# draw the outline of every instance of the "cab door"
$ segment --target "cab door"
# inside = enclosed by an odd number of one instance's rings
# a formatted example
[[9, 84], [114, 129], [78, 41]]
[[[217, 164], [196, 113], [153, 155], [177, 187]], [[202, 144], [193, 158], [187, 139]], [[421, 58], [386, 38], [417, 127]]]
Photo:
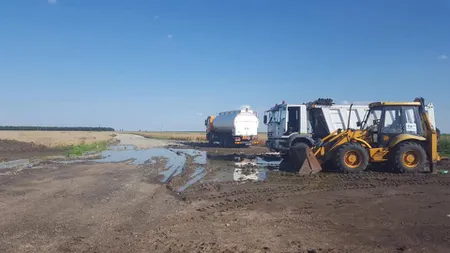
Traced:
[[414, 135], [423, 136], [423, 132], [419, 114], [417, 107], [411, 106], [386, 106], [383, 111], [380, 124], [380, 130], [378, 138], [378, 142], [380, 147], [387, 147], [392, 139], [396, 138], [399, 134], [410, 134]]

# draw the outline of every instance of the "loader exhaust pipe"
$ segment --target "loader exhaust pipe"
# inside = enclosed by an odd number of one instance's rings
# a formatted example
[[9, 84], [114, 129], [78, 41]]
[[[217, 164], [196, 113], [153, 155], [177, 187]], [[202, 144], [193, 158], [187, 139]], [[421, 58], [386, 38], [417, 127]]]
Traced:
[[349, 112], [347, 125], [346, 129], [348, 130], [350, 127], [349, 128], [350, 124], [351, 117], [352, 111], [353, 103], [351, 103], [350, 106]]

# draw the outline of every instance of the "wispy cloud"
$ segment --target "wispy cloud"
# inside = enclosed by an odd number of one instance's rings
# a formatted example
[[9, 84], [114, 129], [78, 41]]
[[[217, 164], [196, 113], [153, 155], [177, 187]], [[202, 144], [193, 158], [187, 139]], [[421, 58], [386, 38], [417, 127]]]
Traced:
[[441, 55], [437, 57], [439, 58], [436, 59], [441, 60], [447, 60], [448, 58], [448, 56], [444, 54]]
[[171, 34], [169, 34], [167, 35], [168, 39], [172, 39], [173, 37], [173, 35]]
[[198, 116], [203, 116], [203, 113], [201, 112], [196, 112], [195, 115]]
[[57, 0], [48, 0], [48, 3], [52, 4], [56, 4], [57, 2]]

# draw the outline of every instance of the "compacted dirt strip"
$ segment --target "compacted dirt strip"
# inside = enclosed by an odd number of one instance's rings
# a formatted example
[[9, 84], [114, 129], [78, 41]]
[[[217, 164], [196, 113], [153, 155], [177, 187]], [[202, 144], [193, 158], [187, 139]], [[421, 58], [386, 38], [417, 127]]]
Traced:
[[[198, 211], [185, 226], [178, 224], [173, 225], [181, 236], [195, 240], [192, 236], [182, 235], [182, 231], [192, 226], [198, 229], [201, 236], [215, 242], [207, 246], [219, 252], [227, 252], [216, 245], [235, 245], [227, 248], [231, 252], [446, 252], [450, 246], [450, 178], [446, 176], [428, 175], [409, 176], [369, 173], [360, 176], [327, 174], [314, 176], [310, 178], [296, 176], [280, 180], [287, 175], [272, 176], [276, 179], [262, 183], [244, 184], [233, 183], [205, 184], [193, 187], [181, 195], [181, 199], [190, 204], [191, 212]], [[188, 252], [197, 249], [195, 245], [188, 245], [174, 241], [171, 247]], [[200, 228], [199, 224], [204, 224], [205, 220], [212, 229]], [[220, 238], [211, 235], [220, 234]]]
[[53, 155], [62, 154], [63, 152], [62, 150], [55, 148], [49, 148], [45, 146], [32, 143], [22, 142], [17, 141], [13, 140], [8, 140], [0, 139], [0, 162], [12, 160], [22, 158], [30, 158], [49, 155]]
[[[401, 175], [368, 171], [358, 175], [323, 173], [307, 176], [271, 171], [263, 182], [238, 182], [232, 181], [196, 183], [181, 193], [176, 190], [190, 180], [197, 167], [189, 158], [184, 172], [163, 185], [159, 183], [159, 172], [165, 168], [164, 159], [138, 166], [124, 163], [48, 164], [0, 175], [0, 252], [275, 252], [447, 252], [450, 247], [450, 176], [421, 174], [415, 175]], [[224, 163], [206, 164], [205, 171], [210, 175], [234, 170], [228, 160]], [[231, 160], [236, 150], [219, 150], [216, 154]], [[252, 155], [250, 148], [244, 154]], [[255, 153], [262, 151], [255, 148]]]

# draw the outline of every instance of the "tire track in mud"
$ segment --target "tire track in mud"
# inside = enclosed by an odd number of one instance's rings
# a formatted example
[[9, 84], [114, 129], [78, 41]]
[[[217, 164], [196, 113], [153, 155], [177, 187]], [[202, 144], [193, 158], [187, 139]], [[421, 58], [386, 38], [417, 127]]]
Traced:
[[[319, 192], [365, 189], [376, 188], [394, 188], [403, 186], [422, 185], [433, 185], [450, 186], [450, 177], [446, 176], [432, 175], [408, 175], [384, 173], [370, 172], [359, 174], [318, 174], [309, 176], [289, 175], [280, 175], [274, 180], [269, 180], [265, 182], [247, 183], [242, 184], [234, 182], [226, 183], [212, 183], [199, 185], [182, 194], [182, 199], [190, 203], [197, 202], [205, 202], [196, 209], [200, 212], [223, 212], [242, 208], [256, 203], [272, 201], [276, 199], [287, 198], [307, 194]], [[210, 190], [215, 188], [215, 192]]]

